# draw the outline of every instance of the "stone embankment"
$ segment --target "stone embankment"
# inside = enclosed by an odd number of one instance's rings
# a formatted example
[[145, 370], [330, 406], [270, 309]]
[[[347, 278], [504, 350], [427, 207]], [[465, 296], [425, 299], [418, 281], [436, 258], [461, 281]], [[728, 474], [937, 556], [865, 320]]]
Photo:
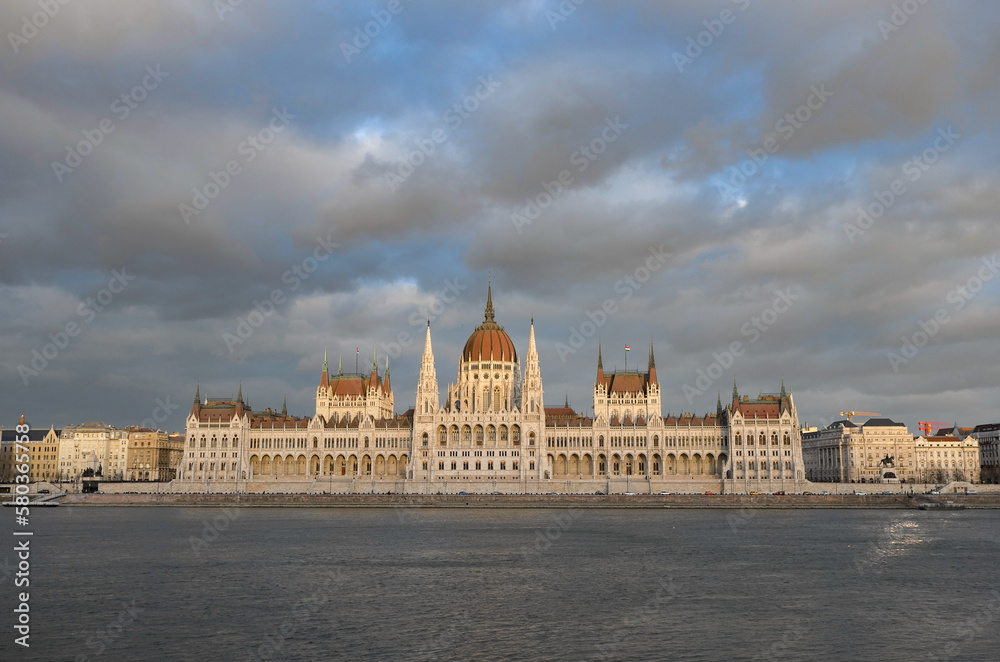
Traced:
[[1000, 494], [956, 495], [633, 495], [374, 495], [215, 494], [66, 494], [58, 500], [65, 506], [169, 506], [192, 507], [388, 507], [553, 508], [728, 509], [752, 508], [783, 509], [822, 508], [847, 509], [889, 509], [962, 507], [967, 508], [1000, 508]]

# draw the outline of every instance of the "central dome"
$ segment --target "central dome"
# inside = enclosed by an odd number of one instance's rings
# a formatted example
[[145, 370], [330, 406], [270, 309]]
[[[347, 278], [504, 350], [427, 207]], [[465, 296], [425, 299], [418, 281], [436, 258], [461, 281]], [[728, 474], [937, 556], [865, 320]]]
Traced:
[[491, 285], [488, 289], [488, 294], [484, 322], [476, 328], [467, 341], [464, 348], [462, 356], [464, 361], [477, 361], [481, 360], [516, 362], [517, 358], [516, 351], [513, 343], [502, 327], [494, 321], [494, 311], [491, 298]]

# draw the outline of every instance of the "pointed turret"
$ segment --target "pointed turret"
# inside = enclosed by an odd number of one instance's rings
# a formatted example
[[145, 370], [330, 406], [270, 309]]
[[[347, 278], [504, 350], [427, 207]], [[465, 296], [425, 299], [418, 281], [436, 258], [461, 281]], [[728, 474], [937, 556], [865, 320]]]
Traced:
[[342, 360], [342, 352], [340, 355], [338, 367], [338, 377], [342, 377], [343, 375]]
[[425, 344], [418, 381], [417, 394], [417, 406], [420, 412], [427, 414], [432, 414], [438, 409], [439, 403], [438, 385], [436, 379], [436, 373], [432, 348], [430, 321], [428, 320], [425, 338]]
[[652, 340], [651, 339], [650, 348], [648, 365], [649, 379], [649, 383], [658, 383], [656, 378], [655, 363], [654, 355], [653, 346]]
[[784, 382], [783, 377], [781, 381], [781, 386], [780, 397], [783, 398], [787, 397], [787, 393]]
[[599, 342], [598, 362], [597, 367], [597, 374], [596, 383], [601, 385], [604, 381], [604, 376], [601, 346]]
[[525, 413], [540, 413], [544, 410], [542, 381], [540, 371], [540, 364], [536, 344], [533, 320], [532, 317], [529, 334], [529, 343], [524, 372], [524, 382], [522, 388], [522, 408]]
[[321, 377], [321, 386], [325, 387], [329, 385], [329, 377], [327, 355], [327, 350], [325, 347], [324, 352], [324, 358]]
[[733, 393], [732, 398], [733, 396], [733, 401], [736, 402], [739, 400], [739, 395], [735, 378], [734, 377]]
[[242, 389], [241, 385], [241, 381], [240, 381], [238, 389], [238, 393], [236, 398], [236, 402], [239, 404], [243, 403]]
[[720, 391], [718, 392], [717, 393], [717, 415], [721, 417], [722, 410], [721, 395], [721, 391]]
[[487, 301], [484, 313], [484, 321], [489, 322], [495, 322], [494, 316], [495, 317], [491, 294], [491, 282], [488, 285], [488, 290]]
[[389, 364], [389, 357], [387, 354], [385, 361], [385, 368], [383, 380], [383, 390], [386, 394], [390, 392]]
[[194, 404], [200, 404], [200, 383], [196, 383], [196, 392], [194, 396]]
[[285, 417], [287, 416], [287, 397], [283, 397], [283, 405], [281, 413], [282, 416]]

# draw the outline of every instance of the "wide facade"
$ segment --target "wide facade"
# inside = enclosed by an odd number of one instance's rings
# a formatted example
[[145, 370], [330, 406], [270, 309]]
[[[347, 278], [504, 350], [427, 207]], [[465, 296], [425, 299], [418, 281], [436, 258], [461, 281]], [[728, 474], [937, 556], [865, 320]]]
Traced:
[[187, 423], [185, 451], [173, 489], [190, 492], [379, 493], [556, 493], [801, 491], [806, 486], [797, 416], [792, 395], [786, 392], [741, 397], [734, 384], [732, 401], [724, 407], [719, 398], [715, 414], [663, 415], [652, 344], [646, 371], [605, 373], [599, 347], [591, 418], [564, 407], [546, 407], [532, 319], [523, 368], [513, 340], [497, 322], [489, 287], [483, 321], [471, 334], [459, 358], [456, 379], [445, 388], [442, 402], [428, 323], [414, 409], [396, 416], [387, 361], [382, 375], [374, 359], [370, 374], [331, 374], [325, 357], [313, 417], [298, 418], [269, 409], [255, 412], [238, 392], [236, 399], [203, 400], [198, 389]]

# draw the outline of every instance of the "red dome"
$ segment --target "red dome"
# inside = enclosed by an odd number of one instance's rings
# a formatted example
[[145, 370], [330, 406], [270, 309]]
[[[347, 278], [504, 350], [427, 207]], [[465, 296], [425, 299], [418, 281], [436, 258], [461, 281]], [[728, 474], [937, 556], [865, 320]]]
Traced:
[[486, 322], [478, 327], [469, 338], [463, 350], [463, 359], [467, 361], [475, 361], [482, 360], [517, 362], [515, 346], [504, 330], [493, 322]]
[[471, 334], [464, 347], [462, 358], [466, 361], [477, 361], [481, 359], [493, 361], [500, 361], [517, 362], [516, 350], [513, 343], [502, 327], [495, 322], [491, 296], [491, 288], [488, 288], [488, 294], [484, 322]]

